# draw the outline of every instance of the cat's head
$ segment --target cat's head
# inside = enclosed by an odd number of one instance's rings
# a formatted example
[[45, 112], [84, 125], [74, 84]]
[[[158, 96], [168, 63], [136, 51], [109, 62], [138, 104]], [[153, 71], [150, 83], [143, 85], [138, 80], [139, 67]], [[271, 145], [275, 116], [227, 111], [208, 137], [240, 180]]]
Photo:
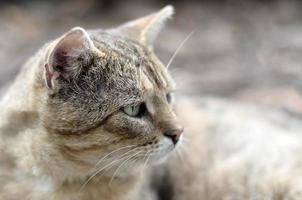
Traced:
[[141, 165], [145, 162], [151, 163], [163, 158], [175, 148], [181, 138], [183, 128], [178, 121], [173, 109], [171, 97], [174, 85], [167, 69], [152, 52], [152, 43], [166, 20], [173, 14], [172, 6], [168, 6], [156, 13], [125, 24], [115, 29], [86, 31], [82, 28], [74, 28], [53, 42], [49, 47], [43, 70], [43, 87], [44, 95], [42, 99], [39, 112], [42, 126], [47, 130], [48, 142], [62, 154], [56, 161], [66, 163], [70, 166], [75, 165], [67, 170], [79, 169], [91, 173], [95, 170], [114, 168], [122, 165], [126, 166]]

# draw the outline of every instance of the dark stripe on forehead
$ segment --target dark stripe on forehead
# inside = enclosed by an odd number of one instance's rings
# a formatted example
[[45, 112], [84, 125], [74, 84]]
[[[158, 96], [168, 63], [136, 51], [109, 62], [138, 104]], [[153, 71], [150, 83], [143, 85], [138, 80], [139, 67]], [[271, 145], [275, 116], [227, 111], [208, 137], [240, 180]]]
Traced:
[[156, 68], [149, 62], [148, 65], [145, 66], [145, 67], [147, 74], [148, 78], [154, 83], [155, 83], [155, 84], [158, 88], [162, 88], [163, 86], [163, 81], [161, 80]]
[[144, 58], [142, 64], [143, 69], [145, 74], [153, 84], [154, 85], [155, 85], [160, 89], [162, 89], [164, 87], [165, 83], [161, 74], [161, 71], [160, 66], [157, 65], [152, 59], [153, 56], [148, 53], [146, 49], [144, 49], [141, 55]]
[[134, 44], [137, 54], [138, 54], [137, 67], [140, 68], [147, 77], [152, 84], [155, 85], [159, 88], [161, 88], [162, 84], [162, 82], [160, 78], [159, 79], [159, 74], [157, 73], [157, 69], [155, 68], [155, 64], [151, 61], [150, 56], [147, 49], [139, 44]]
[[98, 48], [106, 48], [108, 53], [113, 52], [118, 55], [124, 59], [128, 59], [134, 61], [137, 68], [142, 67], [145, 74], [153, 85], [161, 89], [165, 87], [167, 81], [162, 70], [158, 65], [155, 60], [153, 60], [154, 56], [149, 51], [146, 47], [135, 41], [124, 38], [117, 37], [113, 38], [107, 35], [106, 34], [107, 40], [99, 38], [95, 38]]

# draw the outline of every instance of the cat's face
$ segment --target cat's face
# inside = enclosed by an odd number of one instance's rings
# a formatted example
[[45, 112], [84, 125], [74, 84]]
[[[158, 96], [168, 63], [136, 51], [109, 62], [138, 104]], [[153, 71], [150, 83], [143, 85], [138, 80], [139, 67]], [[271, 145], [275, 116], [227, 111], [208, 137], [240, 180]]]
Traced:
[[[142, 26], [142, 22], [149, 20], [167, 11], [169, 16], [172, 10], [166, 9], [154, 15], [130, 23], [120, 28], [107, 31], [95, 31], [87, 32], [80, 28], [75, 28], [63, 36], [52, 45], [44, 71], [45, 87], [47, 91], [46, 102], [43, 106], [41, 117], [42, 123], [48, 132], [51, 140], [63, 155], [66, 162], [75, 164], [87, 170], [114, 169], [118, 166], [141, 165], [146, 162], [151, 163], [166, 157], [167, 154], [173, 150], [180, 140], [183, 129], [174, 112], [171, 97], [173, 90], [173, 82], [166, 68], [155, 56], [146, 42], [147, 38], [136, 38], [134, 30], [138, 30], [138, 25]], [[159, 24], [168, 16], [157, 19]], [[155, 26], [157, 24], [145, 24], [144, 26]], [[141, 27], [140, 32], [147, 31]]]

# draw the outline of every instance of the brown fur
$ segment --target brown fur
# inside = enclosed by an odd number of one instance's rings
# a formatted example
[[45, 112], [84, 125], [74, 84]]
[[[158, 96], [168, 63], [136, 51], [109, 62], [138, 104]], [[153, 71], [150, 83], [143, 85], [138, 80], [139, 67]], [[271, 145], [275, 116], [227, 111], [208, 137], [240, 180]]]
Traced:
[[[75, 28], [57, 39], [47, 44], [25, 65], [1, 103], [1, 134], [2, 138], [1, 149], [3, 160], [9, 160], [7, 166], [1, 166], [1, 194], [4, 199], [57, 199], [128, 199], [135, 194], [135, 189], [145, 162], [153, 162], [158, 159], [164, 158], [174, 147], [172, 140], [163, 135], [165, 131], [179, 127], [172, 106], [167, 102], [166, 94], [172, 90], [172, 83], [166, 68], [156, 57], [152, 51], [151, 43], [147, 43], [147, 37], [155, 37], [163, 23], [173, 12], [172, 7], [166, 7], [160, 12], [111, 30], [104, 30], [86, 31], [81, 28]], [[131, 105], [137, 105], [143, 101], [149, 112], [141, 117], [131, 117], [122, 112], [122, 108]]]

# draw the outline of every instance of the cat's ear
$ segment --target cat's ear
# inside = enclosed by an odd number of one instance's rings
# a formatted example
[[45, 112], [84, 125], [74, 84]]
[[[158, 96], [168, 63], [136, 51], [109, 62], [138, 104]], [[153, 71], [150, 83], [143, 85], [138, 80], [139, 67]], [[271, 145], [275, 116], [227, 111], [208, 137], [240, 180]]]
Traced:
[[127, 23], [118, 28], [122, 33], [126, 34], [131, 38], [137, 40], [143, 44], [151, 47], [155, 40], [157, 36], [163, 27], [167, 19], [171, 18], [174, 12], [174, 10], [173, 6], [169, 5], [159, 11], [150, 15], [149, 15]]
[[59, 82], [63, 79], [67, 80], [78, 75], [81, 71], [83, 67], [87, 67], [91, 62], [94, 54], [99, 53], [93, 43], [88, 34], [84, 29], [79, 27], [76, 27], [71, 30], [65, 34], [56, 41], [54, 43], [50, 50], [44, 70], [46, 83], [48, 88], [54, 89], [58, 89]]

